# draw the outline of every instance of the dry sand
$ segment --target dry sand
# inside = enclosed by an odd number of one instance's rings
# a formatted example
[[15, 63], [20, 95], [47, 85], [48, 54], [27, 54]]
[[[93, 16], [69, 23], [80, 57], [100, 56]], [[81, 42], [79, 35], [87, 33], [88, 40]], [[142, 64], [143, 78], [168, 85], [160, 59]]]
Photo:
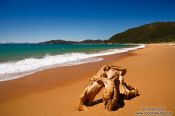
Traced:
[[[106, 56], [104, 56], [104, 61], [100, 62], [83, 64], [79, 65], [50, 69], [27, 76], [23, 78], [18, 79], [4, 82], [0, 82], [0, 116], [77, 116], [81, 115], [102, 116], [108, 115], [113, 116], [134, 116], [139, 111], [143, 113], [143, 108], [164, 108], [165, 111], [175, 112], [175, 51], [175, 47], [172, 46], [152, 44], [147, 46], [146, 48], [122, 54], [118, 54]], [[126, 82], [136, 87], [140, 90], [140, 96], [134, 98], [130, 100], [125, 100], [125, 106], [115, 111], [109, 112], [104, 109], [103, 103], [100, 103], [88, 108], [88, 111], [83, 111], [81, 112], [76, 109], [78, 104], [79, 96], [87, 84], [89, 78], [93, 76], [103, 64], [111, 64], [120, 66], [128, 69], [126, 76]], [[102, 97], [100, 93], [96, 99], [100, 99]]]

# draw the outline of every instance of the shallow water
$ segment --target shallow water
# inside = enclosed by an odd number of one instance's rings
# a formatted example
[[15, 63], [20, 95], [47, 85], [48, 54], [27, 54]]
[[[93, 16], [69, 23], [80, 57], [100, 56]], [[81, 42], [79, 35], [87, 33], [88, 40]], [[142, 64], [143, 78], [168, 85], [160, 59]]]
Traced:
[[99, 56], [125, 52], [136, 49], [144, 47], [143, 45], [136, 45], [112, 44], [108, 45], [102, 44], [1, 44], [0, 47], [0, 81], [15, 79], [23, 76], [29, 74], [42, 70], [47, 69], [53, 67], [72, 65], [80, 64], [90, 62], [97, 62], [103, 60], [102, 58], [93, 58]]

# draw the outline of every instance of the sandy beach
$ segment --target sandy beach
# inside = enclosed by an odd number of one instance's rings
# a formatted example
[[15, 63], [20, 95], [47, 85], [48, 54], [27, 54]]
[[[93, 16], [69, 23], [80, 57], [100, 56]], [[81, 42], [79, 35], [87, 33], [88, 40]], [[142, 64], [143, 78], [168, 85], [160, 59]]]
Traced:
[[[149, 44], [143, 49], [132, 51], [125, 53], [106, 56], [103, 56], [104, 60], [100, 62], [89, 63], [73, 66], [69, 66], [50, 69], [35, 73], [26, 77], [8, 81], [0, 82], [0, 116], [78, 116], [83, 115], [100, 116], [104, 116], [108, 115], [113, 116], [133, 116], [140, 112], [144, 112], [144, 108], [158, 108], [167, 112], [175, 113], [175, 90], [174, 92], [175, 84], [175, 47], [170, 45], [168, 46], [165, 44]], [[89, 78], [96, 74], [100, 67], [106, 64], [110, 64], [120, 66], [126, 68], [128, 71], [126, 75], [126, 82], [138, 88], [140, 92], [140, 96], [138, 96], [130, 100], [124, 100], [125, 104], [123, 108], [110, 112], [105, 110], [103, 103], [99, 103], [93, 106], [88, 107], [88, 111], [77, 111], [77, 108], [80, 94], [86, 86], [88, 82]], [[96, 98], [96, 100], [101, 99], [101, 92]]]

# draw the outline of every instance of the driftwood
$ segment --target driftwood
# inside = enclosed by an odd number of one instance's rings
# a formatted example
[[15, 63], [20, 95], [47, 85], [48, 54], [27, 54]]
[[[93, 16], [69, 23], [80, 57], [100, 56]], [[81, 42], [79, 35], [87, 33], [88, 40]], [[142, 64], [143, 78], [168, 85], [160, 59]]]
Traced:
[[114, 78], [111, 80], [107, 78], [101, 78], [96, 82], [101, 83], [104, 85], [103, 98], [104, 103], [105, 107], [105, 109], [109, 110], [109, 111], [113, 110], [113, 108], [115, 105], [118, 99], [118, 94], [119, 94], [118, 90], [119, 88], [115, 86], [115, 81], [113, 80], [117, 79], [117, 75], [116, 78]]
[[126, 73], [126, 69], [123, 69], [123, 68], [111, 65], [104, 65], [99, 71], [99, 72], [90, 79], [88, 84], [84, 91], [82, 93], [80, 97], [80, 102], [78, 108], [79, 111], [86, 110], [87, 110], [85, 106], [89, 106], [94, 104], [93, 103], [95, 97], [101, 90], [104, 86], [103, 97], [103, 99], [105, 107], [105, 109], [109, 110], [109, 111], [113, 110], [114, 105], [115, 106], [119, 96], [119, 94], [121, 94], [127, 99], [134, 96], [134, 95], [138, 94], [138, 90], [137, 92], [135, 91], [136, 89], [126, 84], [123, 77]]
[[78, 108], [79, 111], [86, 110], [85, 104], [86, 105], [92, 105], [93, 101], [95, 97], [100, 91], [103, 87], [101, 84], [97, 83], [97, 80], [102, 77], [104, 76], [104, 74], [108, 67], [104, 66], [103, 66], [96, 75], [95, 75], [90, 79], [88, 84], [84, 91], [82, 93], [80, 97], [80, 102]]
[[125, 82], [124, 79], [124, 77], [123, 76], [119, 76], [119, 83], [120, 81], [119, 88], [120, 94], [122, 95], [124, 99], [130, 99], [138, 95], [139, 90], [137, 88], [133, 87]]

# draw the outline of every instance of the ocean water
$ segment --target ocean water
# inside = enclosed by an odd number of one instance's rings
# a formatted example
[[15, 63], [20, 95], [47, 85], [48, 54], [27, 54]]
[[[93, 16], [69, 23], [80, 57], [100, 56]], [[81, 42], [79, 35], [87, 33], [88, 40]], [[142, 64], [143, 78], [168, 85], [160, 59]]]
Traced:
[[74, 65], [91, 62], [96, 62], [101, 61], [104, 59], [99, 57], [97, 58], [95, 57], [100, 56], [125, 52], [132, 50], [145, 47], [143, 46], [145, 45], [137, 45], [115, 44], [107, 44], [109, 45], [101, 44], [0, 44], [0, 81], [5, 81], [19, 78], [32, 73], [46, 69], [55, 67], [64, 66]]

